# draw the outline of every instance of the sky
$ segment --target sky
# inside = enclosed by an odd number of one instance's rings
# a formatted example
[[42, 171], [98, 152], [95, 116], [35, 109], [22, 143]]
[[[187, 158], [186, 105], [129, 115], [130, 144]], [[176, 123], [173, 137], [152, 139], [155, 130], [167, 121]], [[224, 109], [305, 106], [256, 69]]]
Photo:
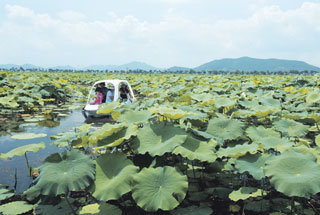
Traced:
[[99, 0], [0, 0], [0, 64], [32, 64], [45, 67], [61, 65], [69, 65], [77, 67], [82, 67], [92, 65], [119, 65], [135, 61], [143, 62], [161, 68], [167, 68], [173, 66], [195, 67], [216, 59], [227, 58], [236, 58], [244, 56], [259, 58], [275, 58], [297, 60], [301, 60], [320, 67], [320, 0], [224, 0], [121, 0], [117, 1]]

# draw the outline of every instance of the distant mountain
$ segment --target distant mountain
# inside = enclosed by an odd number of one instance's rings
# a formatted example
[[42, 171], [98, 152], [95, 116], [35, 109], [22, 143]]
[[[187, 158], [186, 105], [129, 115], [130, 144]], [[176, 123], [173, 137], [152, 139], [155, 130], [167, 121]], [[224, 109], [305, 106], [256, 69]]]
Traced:
[[166, 70], [174, 72], [181, 71], [188, 71], [193, 70], [191, 68], [183, 67], [173, 66], [175, 67], [171, 67]]
[[65, 66], [56, 66], [47, 68], [47, 69], [62, 70], [77, 70], [77, 68], [67, 65]]
[[[291, 60], [273, 59], [261, 59], [246, 57], [232, 59], [230, 58], [215, 60], [194, 68], [180, 67], [176, 66], [165, 69], [172, 72], [183, 71], [188, 71], [193, 70], [200, 71], [205, 70], [228, 71], [233, 71], [237, 70], [242, 71], [271, 71], [269, 72], [288, 71], [294, 70], [301, 71], [315, 71], [320, 72], [320, 68], [306, 63], [302, 61]], [[126, 71], [131, 70], [146, 70], [144, 71], [164, 70], [142, 62], [137, 62], [136, 61], [121, 65], [95, 65], [79, 68], [71, 66], [58, 66], [50, 67], [46, 68], [37, 66], [30, 64], [19, 65], [13, 64], [6, 64], [0, 65], [0, 69], [22, 68], [27, 69], [46, 69], [69, 70], [100, 70], [102, 71], [107, 70], [111, 71], [118, 70], [122, 70]]]
[[212, 70], [233, 71], [237, 70], [244, 71], [269, 71], [273, 72], [280, 71], [286, 71], [295, 70], [302, 71], [307, 70], [311, 71], [312, 70], [320, 72], [320, 68], [313, 66], [302, 61], [289, 60], [273, 59], [259, 59], [247, 57], [240, 57], [242, 58], [231, 59], [229, 58], [211, 61], [193, 69], [198, 71], [205, 70]]
[[145, 70], [147, 71], [152, 70], [159, 70], [159, 68], [157, 68], [142, 62], [137, 62], [135, 61], [130, 63], [122, 65], [116, 67], [116, 70]]

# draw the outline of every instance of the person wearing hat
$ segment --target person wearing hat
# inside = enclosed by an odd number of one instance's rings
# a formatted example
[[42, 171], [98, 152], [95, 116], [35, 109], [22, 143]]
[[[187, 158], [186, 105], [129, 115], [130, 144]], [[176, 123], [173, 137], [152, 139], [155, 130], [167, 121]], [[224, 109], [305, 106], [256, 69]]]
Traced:
[[111, 90], [108, 90], [107, 95], [106, 102], [112, 102], [114, 99], [114, 91], [115, 89], [113, 85], [112, 85], [108, 88]]

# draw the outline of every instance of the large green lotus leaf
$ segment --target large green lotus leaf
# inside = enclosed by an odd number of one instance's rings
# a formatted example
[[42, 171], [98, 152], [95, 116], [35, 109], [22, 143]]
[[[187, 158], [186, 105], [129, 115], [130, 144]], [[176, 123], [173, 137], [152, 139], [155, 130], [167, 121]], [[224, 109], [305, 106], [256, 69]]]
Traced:
[[107, 103], [100, 105], [99, 106], [97, 112], [97, 114], [109, 114], [115, 110], [117, 108], [121, 106], [120, 102], [116, 101], [114, 102]]
[[272, 136], [268, 137], [265, 137], [259, 140], [261, 141], [259, 141], [263, 146], [263, 148], [267, 150], [271, 149], [271, 148], [281, 152], [286, 149], [286, 148], [291, 147], [295, 144], [291, 142], [286, 138], [283, 138]]
[[152, 114], [148, 111], [144, 110], [140, 111], [127, 110], [124, 114], [121, 114], [117, 120], [119, 122], [126, 122], [130, 124], [133, 123], [143, 123], [149, 120], [150, 119]]
[[2, 213], [4, 215], [13, 215], [22, 214], [32, 210], [33, 209], [33, 205], [31, 205], [24, 201], [14, 201], [16, 202], [5, 203], [7, 204], [0, 205], [0, 213]]
[[309, 126], [303, 124], [289, 119], [282, 119], [274, 123], [275, 128], [283, 134], [289, 136], [293, 136], [300, 137], [306, 135], [308, 131], [309, 127]]
[[170, 212], [170, 214], [175, 215], [208, 215], [212, 214], [213, 210], [209, 207], [207, 206], [199, 206], [201, 207], [195, 206], [193, 206], [195, 205], [184, 208], [179, 208]]
[[319, 91], [311, 91], [313, 92], [309, 92], [306, 97], [306, 100], [307, 104], [311, 104], [316, 103], [320, 101], [320, 96]]
[[152, 108], [149, 110], [152, 110], [152, 113], [158, 113], [170, 119], [176, 120], [186, 116], [190, 114], [184, 111], [179, 109], [175, 109], [170, 107], [161, 106], [156, 108]]
[[265, 106], [267, 106], [271, 109], [277, 108], [281, 108], [280, 107], [281, 104], [279, 100], [271, 98], [264, 98], [260, 99], [261, 104]]
[[315, 137], [315, 141], [316, 145], [320, 147], [320, 135], [318, 135]]
[[[47, 205], [42, 203], [41, 201], [36, 205], [34, 214], [39, 215], [48, 215], [67, 214], [72, 214], [72, 211], [68, 203], [65, 199], [61, 199], [61, 200], [58, 204], [52, 205]], [[73, 208], [75, 207], [74, 204], [75, 201], [71, 199], [69, 201]]]
[[99, 204], [97, 203], [93, 203], [95, 204], [90, 204], [83, 207], [81, 209], [79, 212], [80, 215], [121, 215], [122, 213], [122, 212], [119, 208], [114, 205], [113, 205], [106, 203]]
[[236, 190], [230, 193], [229, 196], [229, 197], [231, 200], [237, 202], [235, 201], [243, 200], [247, 199], [251, 197], [258, 197], [262, 195], [262, 190], [254, 187], [242, 187], [238, 190]]
[[30, 139], [39, 138], [46, 137], [47, 135], [48, 134], [40, 133], [42, 134], [28, 133], [21, 133], [23, 134], [18, 134], [11, 136], [11, 138], [16, 139], [22, 140], [26, 139]]
[[231, 99], [226, 97], [215, 97], [214, 100], [214, 106], [219, 109], [221, 107], [230, 107], [236, 105], [236, 101], [235, 99]]
[[45, 195], [54, 196], [67, 193], [70, 191], [77, 191], [85, 189], [93, 182], [95, 175], [95, 170], [94, 161], [88, 156], [77, 150], [73, 150], [69, 151], [63, 151], [62, 156], [58, 153], [55, 153], [46, 158], [43, 164], [39, 167], [40, 173], [38, 177], [34, 180], [35, 184], [24, 193], [31, 198], [36, 196], [40, 194]]
[[238, 158], [235, 162], [235, 166], [239, 173], [249, 172], [249, 174], [253, 176], [254, 179], [259, 180], [260, 180], [265, 177], [263, 170], [266, 161], [271, 159], [272, 158], [270, 155], [266, 155], [260, 154], [256, 153], [258, 154], [248, 154], [242, 157]]
[[157, 211], [158, 209], [167, 210], [171, 210], [178, 206], [185, 197], [188, 187], [188, 181], [187, 176], [181, 174], [177, 172], [175, 168], [167, 166], [162, 167], [154, 168], [145, 168], [139, 173], [134, 177], [133, 185], [132, 194], [133, 199], [137, 202], [138, 206], [149, 212], [152, 211]]
[[262, 126], [256, 127], [252, 126], [247, 129], [246, 128], [246, 133], [252, 140], [256, 142], [260, 142], [261, 139], [267, 137], [272, 137], [270, 136], [276, 137], [280, 137], [280, 133], [273, 130], [274, 129], [269, 128], [265, 128]]
[[96, 173], [95, 186], [93, 196], [99, 200], [103, 201], [114, 200], [118, 199], [124, 194], [131, 191], [130, 183], [133, 176], [137, 173], [139, 168], [133, 165], [131, 161], [127, 159], [125, 154], [119, 153], [106, 153], [98, 158], [96, 161]]
[[1, 189], [0, 190], [0, 201], [7, 199], [15, 195], [14, 191], [12, 190], [10, 190], [3, 188]]
[[209, 162], [213, 162], [216, 160], [215, 147], [211, 145], [206, 142], [202, 141], [201, 141], [190, 136], [188, 136], [185, 142], [181, 145], [176, 147], [172, 153], [178, 155], [179, 153], [182, 157], [186, 157], [190, 160], [194, 160], [196, 159], [205, 162], [205, 161]]
[[156, 156], [156, 155], [160, 156], [167, 152], [171, 152], [178, 146], [184, 143], [187, 137], [187, 135], [185, 131], [179, 128], [175, 127], [171, 125], [159, 124], [154, 124], [152, 125], [148, 125], [139, 130], [137, 137], [139, 141], [139, 146], [137, 149], [138, 153], [143, 154], [148, 153], [152, 156]]
[[270, 177], [270, 183], [274, 186], [276, 190], [283, 193], [288, 196], [293, 196], [304, 197], [308, 198], [316, 193], [320, 192], [320, 181], [318, 180], [320, 176], [320, 166], [315, 162], [316, 160], [314, 156], [309, 154], [305, 154], [299, 153], [293, 150], [288, 150], [279, 156], [276, 156], [273, 160], [267, 161], [264, 170], [265, 175]]
[[214, 98], [212, 94], [208, 93], [201, 93], [199, 94], [190, 94], [192, 99], [198, 101], [202, 102], [207, 101], [209, 101], [213, 99]]
[[130, 139], [132, 136], [136, 136], [138, 132], [138, 126], [135, 124], [131, 124], [129, 127], [125, 128], [102, 140], [98, 142], [98, 147], [94, 147], [94, 151], [96, 152], [100, 150], [101, 149], [105, 149], [107, 148], [119, 146], [121, 144], [125, 141]]
[[95, 131], [90, 133], [89, 140], [89, 144], [91, 145], [95, 145], [99, 142], [98, 141], [108, 137], [117, 132], [123, 129], [126, 126], [123, 124], [114, 124], [106, 123], [99, 129], [95, 130]]
[[217, 151], [217, 157], [219, 158], [226, 157], [237, 158], [242, 156], [246, 154], [247, 153], [254, 154], [258, 152], [259, 146], [255, 143], [250, 144], [246, 143], [242, 144], [239, 144], [233, 147], [221, 148]]
[[206, 132], [214, 136], [215, 136], [219, 137], [225, 140], [231, 140], [236, 139], [241, 136], [242, 137], [244, 124], [241, 121], [224, 118], [215, 118], [211, 120], [210, 119]]
[[0, 97], [0, 104], [4, 106], [5, 107], [14, 108], [19, 107], [19, 104], [17, 103], [15, 98], [13, 97], [15, 96], [7, 96], [3, 97]]
[[2, 159], [6, 159], [11, 158], [15, 156], [21, 156], [25, 154], [28, 151], [36, 152], [40, 150], [45, 148], [45, 144], [43, 141], [42, 143], [36, 144], [32, 144], [26, 145], [19, 147], [16, 148], [6, 153], [1, 153], [0, 158]]

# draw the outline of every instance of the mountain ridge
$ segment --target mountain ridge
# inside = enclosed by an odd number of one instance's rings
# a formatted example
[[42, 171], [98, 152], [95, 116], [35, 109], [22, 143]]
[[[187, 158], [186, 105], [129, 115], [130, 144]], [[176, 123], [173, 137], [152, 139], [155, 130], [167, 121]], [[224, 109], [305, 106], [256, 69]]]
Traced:
[[195, 70], [196, 71], [207, 71], [211, 70], [222, 71], [268, 71], [273, 72], [284, 71], [282, 72], [294, 70], [299, 71], [315, 71], [320, 72], [320, 68], [307, 63], [303, 61], [278, 59], [276, 58], [263, 59], [247, 57], [241, 57], [239, 58], [226, 58], [218, 59], [208, 62], [196, 67], [191, 68], [176, 66], [164, 69], [158, 68], [143, 62], [135, 61], [126, 64], [118, 65], [94, 65], [83, 67], [64, 66], [42, 67], [37, 66], [30, 64], [17, 65], [15, 64], [4, 64], [0, 65], [1, 70], [2, 69], [20, 68], [27, 69], [41, 69], [46, 70], [50, 69], [57, 70], [107, 70], [111, 71], [118, 70], [144, 70], [148, 71], [161, 70], [159, 71], [165, 70], [174, 72]]

